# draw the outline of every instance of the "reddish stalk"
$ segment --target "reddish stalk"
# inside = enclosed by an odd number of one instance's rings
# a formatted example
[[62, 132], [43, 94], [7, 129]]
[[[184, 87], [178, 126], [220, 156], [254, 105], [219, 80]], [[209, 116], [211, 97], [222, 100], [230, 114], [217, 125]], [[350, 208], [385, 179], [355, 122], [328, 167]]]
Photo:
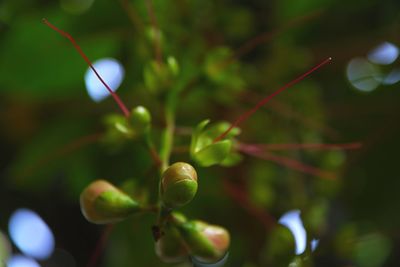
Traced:
[[72, 36], [68, 33], [63, 31], [52, 24], [44, 18], [42, 20], [47, 26], [56, 31], [60, 34], [65, 37], [69, 40], [80, 55], [86, 62], [101, 82], [112, 96], [124, 115], [128, 118], [130, 113], [126, 106], [125, 105], [119, 97], [108, 85], [103, 79], [94, 67], [89, 59], [76, 42]]
[[303, 163], [297, 160], [282, 156], [275, 155], [271, 153], [263, 151], [255, 151], [254, 149], [250, 149], [245, 147], [240, 147], [240, 151], [252, 156], [265, 160], [277, 163], [278, 164], [298, 171], [315, 176], [323, 178], [332, 180], [337, 178], [335, 174]]
[[258, 46], [271, 40], [275, 37], [280, 33], [284, 32], [284, 31], [293, 27], [302, 25], [304, 23], [316, 18], [320, 16], [324, 12], [321, 10], [319, 10], [301, 17], [297, 17], [289, 21], [281, 27], [272, 31], [264, 32], [260, 34], [249, 40], [241, 46], [235, 51], [234, 55], [231, 60], [238, 58], [248, 53], [254, 49]]
[[231, 64], [235, 60], [250, 52], [260, 45], [266, 43], [270, 41], [278, 35], [291, 28], [302, 25], [302, 24], [318, 17], [323, 13], [323, 10], [319, 10], [301, 17], [297, 17], [287, 22], [286, 24], [279, 28], [275, 29], [271, 31], [263, 32], [252, 38], [247, 41], [234, 51], [233, 55], [227, 59], [222, 61], [218, 65], [220, 70], [222, 70]]
[[119, 0], [119, 2], [121, 6], [124, 10], [132, 23], [137, 29], [138, 31], [142, 31], [142, 30], [144, 27], [140, 17], [134, 8], [130, 1], [126, 0]]
[[241, 143], [239, 146], [243, 148], [244, 146], [248, 150], [259, 151], [259, 152], [267, 150], [298, 150], [302, 149], [315, 150], [353, 150], [358, 149], [362, 147], [362, 143], [354, 142], [355, 143], [332, 144], [307, 143], [297, 143], [275, 144], [247, 144]]
[[156, 16], [154, 10], [154, 8], [152, 0], [145, 0], [147, 9], [151, 22], [156, 34], [155, 39], [154, 46], [155, 52], [155, 56], [157, 61], [160, 66], [162, 62], [162, 58], [161, 39], [160, 32]]
[[[285, 103], [283, 103], [274, 99], [269, 104], [269, 108], [274, 111], [285, 117], [296, 120], [309, 128], [312, 128], [322, 132], [324, 134], [332, 139], [338, 139], [340, 135], [336, 130], [310, 117], [303, 114], [297, 110], [291, 109], [293, 108]], [[254, 99], [260, 99], [256, 96], [254, 96]]]
[[109, 225], [107, 225], [102, 234], [96, 245], [94, 250], [89, 261], [87, 265], [87, 267], [92, 267], [96, 266], [96, 264], [105, 247], [105, 245], [113, 229], [113, 225], [111, 224]]
[[69, 154], [87, 145], [89, 145], [99, 141], [103, 134], [99, 133], [94, 133], [96, 134], [87, 135], [76, 139], [56, 150], [44, 155], [44, 156], [37, 159], [37, 161], [25, 168], [21, 173], [19, 177], [23, 178], [29, 175], [33, 175], [39, 167], [46, 165], [57, 159], [61, 157]]
[[214, 142], [217, 142], [224, 138], [232, 129], [247, 119], [260, 108], [266, 104], [277, 95], [292, 86], [296, 84], [305, 78], [318, 69], [330, 62], [333, 58], [329, 57], [306, 72], [298, 77], [277, 90], [265, 98], [263, 99], [252, 108], [243, 114], [233, 123], [231, 125], [226, 131], [216, 138], [215, 138]]
[[223, 179], [223, 183], [224, 189], [231, 198], [240, 206], [244, 209], [250, 214], [256, 218], [264, 225], [267, 230], [271, 229], [272, 227], [276, 225], [276, 220], [268, 213], [263, 209], [256, 206], [249, 200], [248, 195], [244, 192], [243, 187], [238, 186], [233, 183], [228, 179]]

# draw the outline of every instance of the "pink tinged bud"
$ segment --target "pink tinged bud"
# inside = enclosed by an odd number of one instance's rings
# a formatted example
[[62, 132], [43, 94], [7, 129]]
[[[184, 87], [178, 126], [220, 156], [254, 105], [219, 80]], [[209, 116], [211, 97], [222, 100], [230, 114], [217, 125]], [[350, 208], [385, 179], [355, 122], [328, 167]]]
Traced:
[[171, 208], [175, 208], [180, 207], [190, 202], [194, 197], [197, 191], [198, 184], [197, 183], [197, 174], [194, 168], [189, 164], [182, 162], [177, 162], [172, 165], [163, 173], [161, 183], [161, 196], [163, 204], [167, 207]]
[[228, 250], [230, 242], [230, 236], [227, 230], [220, 226], [214, 225], [210, 225], [204, 222], [200, 221], [193, 221], [191, 222], [185, 223], [179, 226], [179, 230], [183, 239], [191, 254], [197, 261], [205, 263], [213, 263], [217, 262], [223, 258], [226, 254]]
[[206, 237], [213, 245], [216, 250], [221, 254], [225, 254], [229, 246], [230, 241], [230, 237], [228, 231], [225, 229], [219, 226], [213, 225], [208, 225], [203, 231], [203, 233]]
[[108, 182], [103, 180], [97, 180], [84, 189], [80, 197], [80, 203], [82, 212], [85, 218], [90, 222], [97, 224], [105, 224], [118, 222], [128, 217], [128, 216], [141, 210], [140, 205], [126, 194]]

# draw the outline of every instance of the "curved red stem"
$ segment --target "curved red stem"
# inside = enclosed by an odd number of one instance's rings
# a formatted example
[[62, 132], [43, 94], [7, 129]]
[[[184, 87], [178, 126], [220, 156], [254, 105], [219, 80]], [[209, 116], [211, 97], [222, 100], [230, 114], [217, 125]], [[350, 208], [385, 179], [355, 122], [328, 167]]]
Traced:
[[318, 69], [330, 62], [332, 60], [331, 56], [309, 70], [298, 77], [277, 90], [268, 96], [263, 99], [259, 102], [252, 108], [243, 114], [233, 123], [231, 125], [226, 131], [216, 138], [215, 137], [214, 142], [217, 142], [224, 138], [232, 129], [247, 119], [260, 108], [266, 104], [277, 95], [285, 90], [290, 87], [294, 85], [302, 80]]
[[107, 241], [112, 231], [114, 226], [111, 224], [109, 225], [107, 225], [103, 231], [98, 241], [90, 258], [88, 264], [87, 262], [87, 267], [94, 267], [98, 261], [105, 247]]
[[93, 66], [91, 62], [74, 39], [69, 33], [63, 31], [52, 24], [44, 18], [42, 20], [47, 26], [61, 34], [63, 36], [67, 38], [72, 44], [80, 55], [86, 62], [101, 82], [112, 96], [118, 105], [125, 116], [125, 117], [129, 117], [130, 112], [129, 111], [125, 105], [119, 97], [108, 85]]
[[298, 150], [302, 149], [315, 150], [354, 150], [362, 148], [362, 143], [358, 142], [352, 143], [343, 143], [335, 144], [313, 143], [296, 143], [274, 144], [254, 144], [242, 143], [238, 146], [242, 147], [246, 147], [246, 149], [254, 151], [275, 150]]

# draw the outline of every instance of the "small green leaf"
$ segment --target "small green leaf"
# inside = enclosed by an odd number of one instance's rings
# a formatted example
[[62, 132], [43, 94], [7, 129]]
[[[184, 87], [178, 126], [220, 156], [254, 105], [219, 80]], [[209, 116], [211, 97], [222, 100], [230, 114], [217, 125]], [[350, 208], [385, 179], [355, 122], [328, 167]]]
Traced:
[[211, 120], [207, 119], [205, 120], [204, 120], [198, 124], [192, 135], [192, 138], [190, 152], [193, 158], [196, 152], [197, 148], [197, 142], [201, 133], [206, 126], [210, 121]]
[[207, 146], [194, 154], [194, 157], [198, 164], [199, 164], [204, 167], [206, 167], [220, 163], [227, 157], [231, 150], [232, 145], [232, 141], [228, 140], [222, 140], [224, 141], [217, 142], [211, 145]]
[[[193, 133], [190, 152], [193, 159], [199, 164], [204, 167], [209, 166], [216, 164], [221, 164], [227, 157], [230, 154], [232, 146], [232, 142], [231, 138], [239, 134], [241, 129], [235, 127], [230, 131], [225, 139], [221, 141], [214, 143], [215, 138], [216, 138], [227, 130], [231, 125], [227, 122], [219, 122], [212, 125], [205, 129], [208, 124], [209, 124], [209, 120], [204, 120], [197, 126]], [[232, 155], [232, 157], [225, 162], [225, 166], [230, 166], [237, 163], [240, 159], [240, 155]]]

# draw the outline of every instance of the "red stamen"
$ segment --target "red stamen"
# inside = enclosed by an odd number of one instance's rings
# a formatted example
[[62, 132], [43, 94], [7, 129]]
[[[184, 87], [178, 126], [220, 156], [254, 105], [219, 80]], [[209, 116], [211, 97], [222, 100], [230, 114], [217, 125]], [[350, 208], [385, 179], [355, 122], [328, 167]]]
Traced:
[[161, 39], [161, 35], [159, 27], [155, 13], [153, 4], [152, 0], [146, 0], [145, 3], [146, 3], [147, 11], [149, 15], [151, 22], [152, 26], [155, 31], [156, 36], [155, 37], [154, 44], [155, 56], [157, 61], [159, 65], [162, 63], [162, 54]]
[[315, 176], [323, 178], [333, 180], [331, 179], [336, 179], [336, 175], [334, 173], [317, 168], [303, 163], [297, 160], [282, 156], [275, 155], [271, 153], [267, 152], [256, 151], [253, 149], [248, 149], [241, 146], [240, 150], [245, 153], [252, 156], [269, 161], [274, 162], [278, 164], [298, 171]]
[[80, 47], [76, 42], [72, 36], [68, 33], [61, 30], [49, 22], [44, 18], [42, 20], [47, 26], [56, 31], [68, 39], [72, 44], [80, 55], [86, 62], [101, 82], [112, 96], [118, 105], [125, 116], [125, 117], [129, 117], [130, 112], [129, 111], [125, 105], [119, 97], [108, 85], [102, 78], [95, 68], [93, 66], [90, 60], [89, 59], [84, 53]]
[[251, 215], [258, 219], [268, 230], [276, 225], [276, 221], [265, 209], [258, 207], [251, 202], [249, 198], [247, 193], [243, 190], [243, 186], [235, 185], [231, 181], [230, 179], [223, 179], [224, 189], [231, 198]]
[[109, 238], [114, 226], [115, 225], [109, 224], [111, 225], [107, 225], [103, 231], [100, 238], [97, 243], [91, 256], [88, 263], [87, 262], [87, 267], [92, 267], [96, 266], [97, 263], [105, 247], [106, 243]]
[[298, 77], [285, 85], [257, 103], [254, 107], [243, 114], [223, 133], [214, 140], [214, 142], [217, 142], [224, 138], [232, 129], [247, 119], [260, 108], [263, 106], [280, 93], [299, 82], [318, 69], [330, 62], [333, 58], [329, 57], [303, 74]]
[[43, 156], [36, 159], [36, 161], [24, 168], [18, 178], [22, 178], [34, 175], [37, 170], [41, 167], [47, 165], [53, 161], [58, 159], [71, 153], [87, 145], [92, 144], [100, 140], [103, 135], [104, 134], [98, 133], [95, 134], [87, 135], [76, 139], [67, 144], [62, 146], [54, 151], [48, 152], [49, 153], [42, 152]]
[[246, 149], [255, 151], [274, 150], [297, 150], [301, 149], [320, 150], [353, 150], [358, 149], [362, 147], [362, 143], [354, 142], [355, 143], [332, 144], [327, 144], [309, 143], [303, 144], [299, 143], [275, 144], [245, 144], [241, 143], [240, 146], [242, 147], [246, 147]]

